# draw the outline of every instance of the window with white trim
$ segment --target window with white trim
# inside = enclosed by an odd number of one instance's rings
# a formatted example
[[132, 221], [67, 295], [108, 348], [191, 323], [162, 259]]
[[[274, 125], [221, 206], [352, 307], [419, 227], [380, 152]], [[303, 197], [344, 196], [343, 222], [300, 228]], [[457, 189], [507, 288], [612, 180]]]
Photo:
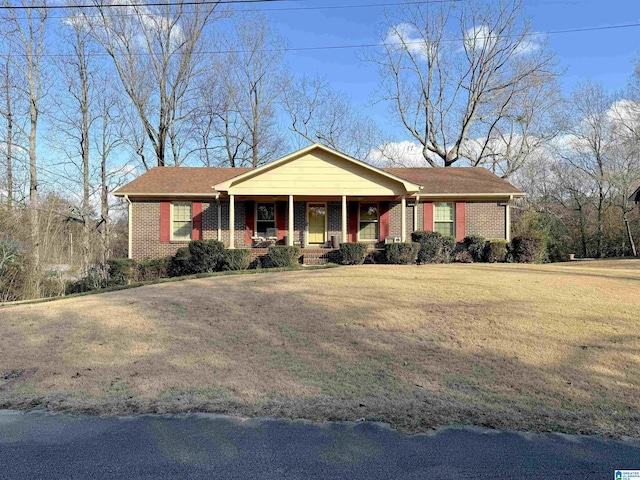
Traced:
[[360, 203], [359, 228], [359, 240], [377, 240], [379, 237], [379, 218], [378, 205], [370, 203]]
[[440, 202], [434, 204], [434, 231], [443, 234], [441, 235], [454, 236], [455, 234], [455, 228], [454, 224], [455, 214], [454, 204], [450, 202]]
[[190, 241], [192, 238], [192, 202], [174, 202], [172, 205], [172, 240], [181, 241]]
[[276, 221], [275, 203], [257, 203], [256, 208], [256, 235], [263, 237], [273, 237], [277, 236]]

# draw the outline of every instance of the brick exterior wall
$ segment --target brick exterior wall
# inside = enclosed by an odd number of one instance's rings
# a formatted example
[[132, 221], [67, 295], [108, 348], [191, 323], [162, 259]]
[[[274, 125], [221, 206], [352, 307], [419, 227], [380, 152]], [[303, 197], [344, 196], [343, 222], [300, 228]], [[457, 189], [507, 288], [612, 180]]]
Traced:
[[402, 210], [400, 202], [389, 202], [389, 236], [394, 236], [401, 237], [401, 226]]
[[466, 204], [466, 235], [481, 235], [487, 238], [506, 238], [506, 206], [499, 206], [499, 202], [493, 201], [468, 201]]
[[[160, 243], [160, 201], [152, 200], [150, 201], [132, 201], [133, 226], [132, 231], [132, 257], [137, 261], [174, 255], [179, 248], [186, 246], [189, 242], [180, 242]], [[495, 201], [467, 201], [466, 206], [466, 235], [481, 235], [487, 238], [505, 238], [506, 208]], [[203, 240], [218, 239], [218, 209], [215, 201], [203, 202]], [[294, 240], [299, 247], [304, 245], [306, 225], [306, 202], [294, 202]], [[235, 248], [250, 248], [245, 239], [245, 201], [236, 201], [235, 210]], [[333, 234], [341, 238], [341, 202], [327, 202], [328, 225], [327, 240], [327, 247]], [[424, 229], [424, 206], [422, 202], [418, 205], [417, 225], [413, 224], [413, 207], [407, 205], [406, 214], [406, 227], [407, 241], [411, 240], [411, 232]], [[390, 202], [389, 229], [389, 236], [401, 236], [401, 202]], [[229, 242], [229, 201], [221, 201], [222, 240], [227, 246]]]
[[342, 206], [341, 202], [328, 202], [327, 237], [328, 246], [331, 244], [331, 236], [337, 236], [340, 243], [342, 240], [342, 236], [341, 232], [342, 228], [341, 224], [342, 212]]

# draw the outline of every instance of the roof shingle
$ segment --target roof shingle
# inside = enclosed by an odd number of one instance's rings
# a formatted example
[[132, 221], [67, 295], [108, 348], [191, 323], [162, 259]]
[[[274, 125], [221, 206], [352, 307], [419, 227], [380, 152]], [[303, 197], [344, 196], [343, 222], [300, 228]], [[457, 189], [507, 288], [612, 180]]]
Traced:
[[[251, 168], [168, 167], [156, 167], [146, 172], [131, 182], [116, 191], [116, 195], [169, 195], [174, 194], [210, 196], [214, 193], [213, 186], [249, 171]], [[383, 168], [382, 170], [413, 183], [423, 186], [421, 194], [523, 194], [520, 190], [483, 167], [467, 167], [433, 168]]]

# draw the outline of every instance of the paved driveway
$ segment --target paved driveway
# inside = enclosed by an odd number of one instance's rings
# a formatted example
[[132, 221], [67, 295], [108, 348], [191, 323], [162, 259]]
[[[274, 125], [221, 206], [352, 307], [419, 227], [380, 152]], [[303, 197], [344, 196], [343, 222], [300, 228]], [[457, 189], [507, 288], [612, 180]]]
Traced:
[[99, 417], [0, 411], [0, 478], [17, 479], [88, 479], [92, 478], [153, 479], [345, 479], [511, 479], [613, 479], [614, 468], [640, 469], [640, 443], [631, 441], [617, 442], [600, 438], [510, 433], [478, 429], [446, 429], [422, 435], [403, 435], [377, 423], [330, 423], [319, 425], [307, 422], [259, 419], [249, 420], [210, 415]]

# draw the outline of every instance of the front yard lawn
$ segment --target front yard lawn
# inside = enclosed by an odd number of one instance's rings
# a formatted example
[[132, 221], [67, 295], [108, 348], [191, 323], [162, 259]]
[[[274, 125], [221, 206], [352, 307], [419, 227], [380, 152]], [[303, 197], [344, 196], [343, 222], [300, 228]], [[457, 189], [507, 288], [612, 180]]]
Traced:
[[472, 424], [513, 429], [640, 436], [640, 260], [614, 260], [547, 265], [471, 264], [416, 266], [369, 266], [189, 280], [46, 303], [0, 308], [0, 408], [45, 408], [107, 414], [202, 411], [249, 415], [269, 415], [318, 420], [363, 418], [387, 421], [403, 430], [416, 431], [448, 424]]

